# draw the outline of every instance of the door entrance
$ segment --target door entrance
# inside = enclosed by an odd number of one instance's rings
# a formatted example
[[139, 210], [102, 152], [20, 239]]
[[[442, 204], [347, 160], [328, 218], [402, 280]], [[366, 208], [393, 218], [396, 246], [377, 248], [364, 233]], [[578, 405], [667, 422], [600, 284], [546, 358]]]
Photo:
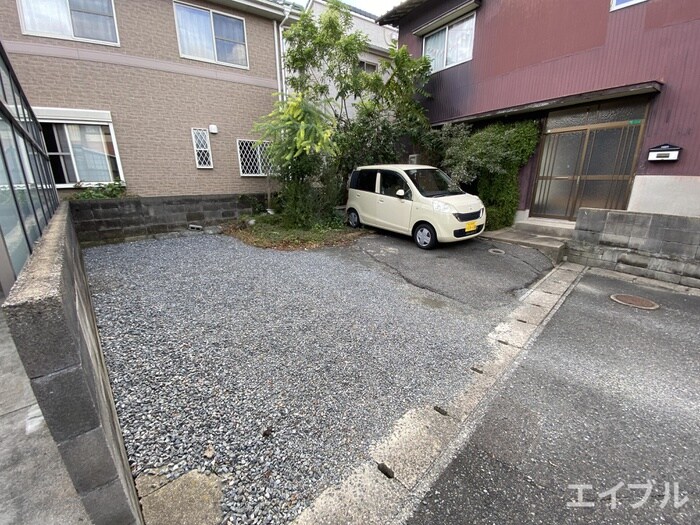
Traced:
[[624, 102], [616, 101], [550, 112], [542, 145], [537, 179], [531, 203], [531, 216], [575, 220], [579, 207], [626, 209], [633, 180], [648, 104], [648, 98], [636, 98]]

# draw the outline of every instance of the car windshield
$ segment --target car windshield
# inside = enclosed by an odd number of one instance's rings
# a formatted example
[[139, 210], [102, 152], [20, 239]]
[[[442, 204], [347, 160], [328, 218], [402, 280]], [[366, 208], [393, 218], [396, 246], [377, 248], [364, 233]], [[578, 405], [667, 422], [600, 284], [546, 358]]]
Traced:
[[442, 171], [436, 168], [420, 168], [416, 169], [410, 169], [404, 170], [421, 194], [426, 197], [435, 197], [451, 195], [456, 195], [466, 193], [449, 176]]

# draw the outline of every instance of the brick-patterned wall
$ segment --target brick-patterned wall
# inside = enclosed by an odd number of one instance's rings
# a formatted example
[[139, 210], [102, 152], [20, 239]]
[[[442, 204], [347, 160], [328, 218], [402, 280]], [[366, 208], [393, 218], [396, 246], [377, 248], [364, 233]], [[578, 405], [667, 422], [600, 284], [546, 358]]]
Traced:
[[[190, 68], [188, 74], [101, 62], [9, 52], [13, 66], [33, 106], [111, 111], [116, 140], [129, 193], [142, 196], [265, 193], [268, 184], [265, 178], [245, 177], [240, 176], [236, 139], [257, 139], [252, 130], [254, 123], [272, 110], [276, 83], [273, 21], [228, 9], [218, 5], [194, 2], [245, 17], [250, 65], [250, 70], [179, 58], [173, 4], [171, 0], [115, 0], [116, 14], [121, 46], [117, 47], [22, 35], [15, 0], [0, 0], [0, 37], [4, 41], [78, 48], [93, 52], [124, 54], [170, 62]], [[214, 169], [196, 169], [191, 134], [191, 127], [208, 127], [209, 123], [218, 125], [219, 133], [211, 136]], [[234, 73], [245, 77], [243, 82], [197, 76], [197, 71], [210, 76], [214, 72], [223, 76]]]

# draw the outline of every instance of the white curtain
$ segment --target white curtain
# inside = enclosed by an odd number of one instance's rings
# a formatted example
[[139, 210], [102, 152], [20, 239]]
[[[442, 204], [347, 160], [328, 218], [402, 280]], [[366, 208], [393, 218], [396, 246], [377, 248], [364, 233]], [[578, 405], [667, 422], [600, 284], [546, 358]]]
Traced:
[[473, 46], [475, 18], [472, 15], [471, 17], [456, 23], [449, 27], [448, 41], [447, 46], [447, 56], [446, 65], [450, 65], [466, 61], [471, 59]]
[[21, 0], [21, 7], [24, 24], [26, 30], [32, 32], [50, 34], [64, 36], [72, 36], [71, 20], [68, 5], [65, 0]]
[[112, 182], [112, 175], [108, 161], [102, 134], [101, 126], [93, 125], [79, 125], [72, 124], [66, 125], [76, 167], [77, 167], [78, 176], [82, 182], [98, 182], [107, 183]]
[[214, 49], [214, 42], [209, 11], [204, 10], [191, 7], [180, 4], [175, 4], [178, 31], [181, 53], [188, 56], [212, 60], [216, 60]]
[[445, 66], [445, 46], [446, 30], [444, 29], [425, 38], [425, 48], [424, 53], [431, 61], [432, 70], [435, 71], [441, 69]]

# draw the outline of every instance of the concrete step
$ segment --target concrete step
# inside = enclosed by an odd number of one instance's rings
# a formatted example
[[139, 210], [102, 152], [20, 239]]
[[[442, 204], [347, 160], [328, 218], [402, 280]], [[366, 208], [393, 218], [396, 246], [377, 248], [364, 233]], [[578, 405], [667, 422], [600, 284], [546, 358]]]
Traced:
[[558, 238], [571, 239], [575, 228], [575, 222], [550, 219], [530, 218], [524, 221], [516, 222], [513, 226], [514, 230], [538, 235]]
[[530, 247], [538, 250], [551, 259], [555, 265], [563, 261], [566, 255], [566, 243], [568, 239], [564, 237], [560, 237], [540, 235], [521, 230], [517, 230], [513, 227], [495, 231], [487, 231], [481, 234], [481, 238], [487, 239]]

